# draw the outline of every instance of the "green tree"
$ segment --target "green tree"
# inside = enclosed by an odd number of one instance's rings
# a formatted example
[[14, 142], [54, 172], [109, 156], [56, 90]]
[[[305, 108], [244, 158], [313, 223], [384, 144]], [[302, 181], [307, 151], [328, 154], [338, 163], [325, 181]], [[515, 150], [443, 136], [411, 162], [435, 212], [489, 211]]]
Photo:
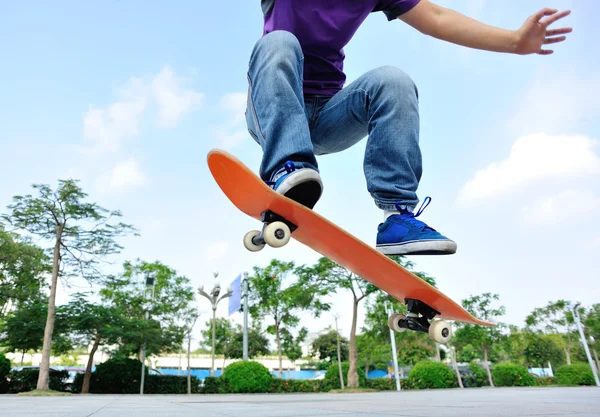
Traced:
[[[194, 299], [194, 292], [187, 277], [178, 274], [174, 269], [157, 261], [151, 263], [137, 259], [136, 264], [128, 261], [123, 264], [124, 272], [119, 276], [111, 277], [100, 291], [101, 297], [106, 305], [121, 310], [126, 318], [124, 325], [125, 333], [119, 338], [119, 351], [126, 356], [135, 353], [139, 354], [141, 359], [142, 349], [145, 343], [147, 356], [161, 352], [175, 352], [179, 350], [183, 342], [186, 330], [186, 318], [193, 316], [194, 308], [190, 305]], [[154, 286], [146, 286], [147, 279], [154, 279]]]
[[29, 300], [39, 294], [43, 286], [43, 275], [51, 270], [48, 257], [41, 248], [33, 244], [30, 239], [23, 238], [17, 234], [4, 231], [2, 224], [0, 222], [0, 319], [5, 315], [11, 305]]
[[561, 364], [562, 360], [562, 352], [559, 346], [554, 343], [551, 338], [541, 335], [533, 333], [528, 336], [527, 344], [524, 351], [525, 361], [531, 366], [544, 367], [549, 363], [553, 363], [555, 368]]
[[587, 310], [583, 318], [584, 331], [587, 337], [593, 338], [593, 342], [589, 343], [589, 347], [592, 354], [596, 363], [596, 367], [600, 372], [600, 361], [598, 358], [598, 350], [600, 343], [600, 304], [598, 303], [591, 306], [589, 310]]
[[572, 352], [576, 339], [573, 334], [575, 330], [574, 327], [574, 321], [572, 313], [569, 309], [569, 301], [563, 300], [558, 300], [549, 303], [544, 307], [534, 309], [526, 318], [526, 323], [529, 328], [547, 334], [553, 334], [560, 335], [560, 346], [564, 352], [567, 364], [569, 365], [573, 362], [571, 360]]
[[[37, 294], [34, 298], [17, 304], [16, 308], [9, 312], [0, 325], [0, 344], [6, 348], [8, 352], [21, 352], [21, 363], [23, 363], [24, 356], [27, 351], [37, 351], [43, 346], [44, 326], [46, 320], [48, 307], [47, 302], [47, 298], [41, 294]], [[56, 313], [56, 319], [54, 337], [54, 342], [51, 351], [54, 354], [62, 354], [67, 352], [73, 348], [72, 344], [68, 337], [68, 316], [59, 308]]]
[[330, 293], [336, 293], [341, 290], [349, 291], [352, 294], [353, 308], [349, 344], [349, 355], [348, 386], [351, 388], [358, 388], [359, 380], [357, 369], [358, 356], [357, 352], [356, 337], [358, 307], [360, 302], [374, 292], [379, 291], [377, 287], [345, 268], [326, 257], [321, 257], [313, 267], [303, 267], [299, 268], [299, 274], [302, 278], [302, 282], [310, 282]]
[[299, 331], [297, 336], [295, 338], [293, 335], [287, 328], [282, 329], [282, 351], [290, 361], [294, 364], [298, 359], [302, 357], [302, 343], [305, 341], [308, 334], [308, 330], [303, 326]]
[[347, 361], [349, 354], [348, 339], [347, 339], [340, 335], [335, 330], [328, 327], [325, 332], [314, 339], [311, 346], [313, 355], [317, 355], [321, 361], [326, 361], [330, 364], [337, 362], [337, 341], [339, 335], [340, 345], [340, 353], [341, 361], [343, 362]]
[[48, 309], [37, 390], [49, 390], [49, 366], [56, 311], [55, 304], [58, 280], [77, 275], [89, 281], [98, 281], [104, 276], [98, 267], [105, 257], [119, 253], [122, 247], [116, 243], [115, 238], [137, 232], [132, 226], [122, 223], [111, 223], [111, 220], [122, 216], [119, 211], [110, 211], [95, 204], [83, 202], [87, 196], [79, 186], [77, 180], [60, 180], [57, 189], [53, 190], [47, 185], [36, 184], [32, 186], [40, 194], [36, 197], [29, 195], [13, 197], [13, 204], [8, 206], [10, 213], [2, 215], [3, 220], [15, 228], [31, 234], [47, 242], [52, 242], [52, 270]]
[[73, 299], [64, 308], [64, 313], [68, 317], [69, 329], [71, 333], [77, 340], [80, 345], [87, 346], [93, 344], [89, 354], [82, 385], [81, 393], [89, 393], [89, 389], [94, 356], [101, 344], [109, 345], [116, 344], [125, 332], [126, 321], [122, 311], [114, 306], [107, 306], [99, 304], [95, 304], [88, 301], [85, 294], [78, 293], [73, 295]]
[[267, 327], [267, 332], [275, 337], [277, 351], [279, 358], [279, 373], [282, 377], [282, 359], [283, 355], [282, 344], [282, 330], [286, 328], [290, 330], [299, 324], [298, 314], [303, 311], [311, 311], [315, 317], [319, 317], [321, 312], [330, 310], [329, 304], [323, 303], [320, 298], [327, 293], [315, 285], [306, 284], [297, 281], [284, 287], [284, 283], [293, 276], [295, 266], [293, 262], [283, 262], [275, 259], [265, 268], [254, 267], [254, 274], [249, 277], [249, 311], [254, 320], [261, 320], [269, 316], [272, 320], [272, 324]]
[[[248, 358], [251, 359], [260, 356], [268, 355], [270, 353], [269, 346], [269, 342], [266, 336], [261, 333], [259, 329], [253, 328], [248, 328]], [[226, 352], [227, 358], [238, 359], [243, 359], [243, 333], [239, 331], [233, 335]]]
[[[494, 387], [492, 376], [489, 365], [489, 354], [491, 349], [502, 341], [502, 336], [501, 329], [504, 325], [498, 322], [496, 327], [490, 327], [461, 323], [460, 324], [454, 339], [457, 347], [468, 343], [474, 346], [479, 346], [483, 353], [483, 360], [486, 366], [490, 386]], [[505, 306], [493, 307], [494, 302], [499, 300], [498, 294], [485, 293], [480, 295], [472, 296], [462, 301], [463, 307], [473, 315], [483, 320], [497, 322], [497, 319], [505, 314]]]
[[387, 343], [382, 343], [370, 334], [366, 333], [357, 335], [358, 366], [364, 370], [365, 377], [367, 377], [370, 370], [375, 369], [387, 369], [387, 365], [391, 358], [390, 345]]

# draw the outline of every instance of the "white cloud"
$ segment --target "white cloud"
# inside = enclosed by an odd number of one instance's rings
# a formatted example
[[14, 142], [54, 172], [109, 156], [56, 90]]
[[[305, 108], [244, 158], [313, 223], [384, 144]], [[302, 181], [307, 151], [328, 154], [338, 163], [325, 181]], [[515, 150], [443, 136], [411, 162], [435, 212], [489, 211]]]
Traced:
[[133, 157], [128, 159], [117, 164], [110, 172], [99, 179], [100, 183], [99, 186], [102, 190], [110, 192], [122, 192], [131, 190], [142, 186], [146, 184], [147, 180], [137, 160]]
[[525, 206], [522, 211], [523, 216], [525, 221], [531, 224], [544, 226], [553, 225], [573, 220], [579, 221], [583, 216], [600, 211], [600, 198], [592, 192], [588, 190], [581, 191], [573, 190], [569, 190], [553, 197], [537, 202], [531, 206]]
[[233, 113], [234, 117], [231, 123], [236, 124], [245, 123], [245, 113], [247, 102], [247, 93], [238, 93], [228, 93], [223, 96], [220, 102], [220, 108], [229, 112]]
[[129, 87], [126, 87], [122, 92], [122, 100], [116, 102], [110, 105], [106, 108], [96, 108], [91, 106], [84, 116], [83, 124], [84, 126], [84, 138], [94, 144], [92, 153], [113, 152], [120, 150], [121, 144], [124, 139], [130, 139], [136, 137], [139, 131], [139, 126], [144, 111], [147, 105], [147, 101], [144, 95], [139, 92], [139, 80], [133, 79]]
[[519, 101], [519, 110], [511, 121], [511, 126], [517, 135], [523, 135], [538, 131], [543, 131], [550, 134], [563, 133], [570, 130], [579, 128], [581, 124], [591, 119], [595, 119], [600, 110], [600, 77], [586, 78], [580, 74], [574, 75], [562, 74], [558, 76], [543, 74], [534, 81], [530, 88]]
[[192, 90], [187, 90], [181, 87], [182, 80], [177, 77], [169, 67], [164, 67], [154, 78], [151, 85], [152, 93], [158, 106], [159, 119], [158, 120], [160, 127], [172, 127], [178, 124], [184, 116], [196, 109], [200, 106], [203, 98], [203, 94]]
[[195, 110], [201, 105], [203, 94], [192, 90], [183, 88], [183, 80], [177, 76], [169, 67], [164, 67], [161, 71], [150, 79], [145, 81], [135, 77], [125, 86], [118, 91], [118, 100], [104, 108], [90, 107], [83, 118], [84, 132], [84, 138], [93, 144], [92, 149], [87, 149], [88, 153], [96, 154], [107, 152], [116, 152], [121, 150], [124, 140], [136, 138], [139, 134], [141, 122], [145, 113], [152, 103], [156, 103], [158, 114], [158, 125], [162, 128], [171, 128], [176, 126], [186, 115]]
[[492, 163], [485, 168], [476, 172], [473, 178], [466, 183], [460, 193], [458, 199], [459, 205], [467, 205], [491, 198], [537, 181], [544, 179], [569, 178], [590, 176], [600, 174], [600, 157], [596, 152], [598, 141], [581, 135], [577, 136], [560, 135], [552, 136], [542, 133], [521, 137], [514, 143], [509, 156], [506, 160]]
[[221, 148], [226, 150], [230, 150], [240, 145], [248, 139], [252, 140], [247, 128], [245, 114], [247, 103], [247, 93], [235, 92], [226, 94], [220, 99], [219, 108], [225, 112], [229, 117], [226, 123], [212, 130], [215, 135]]
[[229, 249], [230, 243], [227, 241], [216, 241], [211, 243], [205, 251], [204, 256], [207, 261], [213, 261], [224, 258], [227, 253]]
[[220, 147], [225, 150], [230, 150], [236, 147], [242, 143], [249, 138], [249, 134], [246, 129], [242, 129], [232, 132], [233, 133], [228, 133], [221, 129], [215, 129], [214, 132], [219, 142]]

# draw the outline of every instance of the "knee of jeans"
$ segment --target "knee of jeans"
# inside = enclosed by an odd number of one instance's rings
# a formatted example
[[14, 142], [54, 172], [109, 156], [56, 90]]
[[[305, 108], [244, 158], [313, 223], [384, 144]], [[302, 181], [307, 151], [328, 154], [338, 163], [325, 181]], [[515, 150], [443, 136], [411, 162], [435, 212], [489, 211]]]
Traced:
[[302, 49], [299, 41], [293, 33], [282, 30], [277, 30], [267, 34], [260, 39], [256, 44], [252, 55], [251, 62], [258, 56], [268, 56], [269, 58], [284, 61], [298, 59], [302, 59], [303, 55]]
[[404, 94], [413, 92], [418, 99], [418, 90], [414, 82], [411, 77], [399, 68], [392, 66], [383, 66], [372, 71], [372, 76], [371, 78], [375, 86], [381, 88], [385, 92], [400, 92]]

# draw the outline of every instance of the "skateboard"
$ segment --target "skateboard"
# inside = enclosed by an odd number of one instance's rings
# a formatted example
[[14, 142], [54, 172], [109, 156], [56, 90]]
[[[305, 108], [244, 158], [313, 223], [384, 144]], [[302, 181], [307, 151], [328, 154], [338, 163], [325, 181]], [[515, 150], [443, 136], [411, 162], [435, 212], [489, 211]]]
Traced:
[[244, 234], [243, 243], [247, 250], [258, 251], [267, 246], [279, 248], [287, 244], [292, 237], [371, 283], [406, 305], [408, 313], [404, 315], [395, 313], [389, 316], [388, 327], [397, 332], [409, 330], [427, 333], [432, 341], [445, 344], [452, 338], [452, 327], [444, 319], [486, 326], [496, 326], [492, 323], [477, 319], [463, 308], [440, 291], [386, 256], [309, 208], [274, 191], [236, 157], [222, 150], [214, 149], [207, 154], [207, 161], [210, 171], [218, 185], [231, 202], [242, 212], [263, 223], [262, 230], [254, 230]]

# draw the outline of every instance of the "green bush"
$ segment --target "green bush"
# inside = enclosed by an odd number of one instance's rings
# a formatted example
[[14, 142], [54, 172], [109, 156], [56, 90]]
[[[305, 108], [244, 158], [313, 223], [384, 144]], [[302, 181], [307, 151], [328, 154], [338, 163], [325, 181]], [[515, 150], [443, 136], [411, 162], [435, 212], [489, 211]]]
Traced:
[[[339, 369], [338, 362], [330, 365], [327, 369], [324, 379], [324, 390], [328, 391], [332, 389], [341, 389], [339, 374]], [[348, 385], [348, 378], [349, 362], [342, 362], [342, 372], [344, 383], [345, 389]], [[365, 388], [367, 379], [364, 373], [359, 368], [358, 372], [359, 386]]]
[[[18, 371], [14, 371], [9, 374], [9, 378], [10, 380], [8, 388], [8, 392], [11, 393], [28, 392], [36, 389], [39, 375], [39, 369], [25, 369]], [[54, 369], [50, 369], [49, 374], [49, 389], [56, 391], [65, 391], [65, 385], [64, 381], [68, 378], [68, 372], [64, 370], [60, 371]]]
[[[151, 394], [187, 394], [187, 376], [165, 375], [149, 375], [145, 378], [144, 393]], [[200, 393], [200, 382], [196, 376], [190, 376], [191, 393]]]
[[556, 373], [556, 379], [559, 384], [564, 385], [594, 385], [595, 383], [591, 369], [589, 365], [585, 363], [577, 363], [570, 365], [564, 365], [559, 368]]
[[[366, 383], [365, 388], [375, 389], [381, 391], [396, 390], [396, 383], [395, 378], [374, 378], [372, 379], [367, 379]], [[405, 381], [401, 381], [401, 388], [404, 389], [403, 382]]]
[[545, 386], [556, 385], [557, 381], [555, 377], [539, 377], [535, 378], [535, 385], [538, 386]]
[[[90, 383], [90, 393], [130, 394], [139, 393], [140, 387], [141, 370], [142, 364], [140, 360], [122, 357], [116, 357], [110, 359], [105, 362], [98, 365], [92, 375]], [[145, 367], [145, 380], [148, 380], [148, 371]]]
[[271, 389], [273, 378], [268, 369], [263, 365], [257, 362], [251, 361], [238, 361], [227, 366], [222, 376], [223, 381], [228, 384], [230, 393], [266, 393]]
[[227, 389], [226, 384], [224, 384], [222, 379], [218, 377], [209, 377], [204, 378], [204, 385], [200, 393], [209, 394], [226, 393]]
[[505, 386], [535, 386], [535, 377], [532, 376], [525, 367], [509, 363], [503, 363], [501, 364], [495, 365], [492, 371], [492, 376], [495, 385], [500, 387]]
[[456, 375], [443, 363], [431, 361], [422, 361], [417, 363], [409, 373], [409, 378], [412, 386], [417, 389], [444, 388], [452, 388], [457, 386], [457, 382]]
[[6, 358], [4, 354], [0, 352], [0, 394], [7, 393], [9, 388], [8, 377], [10, 373], [11, 369], [11, 364], [10, 359]]
[[302, 392], [306, 393], [317, 392], [321, 392], [323, 389], [324, 382], [320, 380], [300, 380], [284, 379], [274, 378], [273, 381], [270, 392], [273, 393], [291, 393]]
[[465, 376], [462, 377], [463, 383], [466, 387], [479, 387], [488, 386], [489, 384], [487, 373], [482, 367], [475, 363], [469, 363], [469, 375], [465, 377]]

